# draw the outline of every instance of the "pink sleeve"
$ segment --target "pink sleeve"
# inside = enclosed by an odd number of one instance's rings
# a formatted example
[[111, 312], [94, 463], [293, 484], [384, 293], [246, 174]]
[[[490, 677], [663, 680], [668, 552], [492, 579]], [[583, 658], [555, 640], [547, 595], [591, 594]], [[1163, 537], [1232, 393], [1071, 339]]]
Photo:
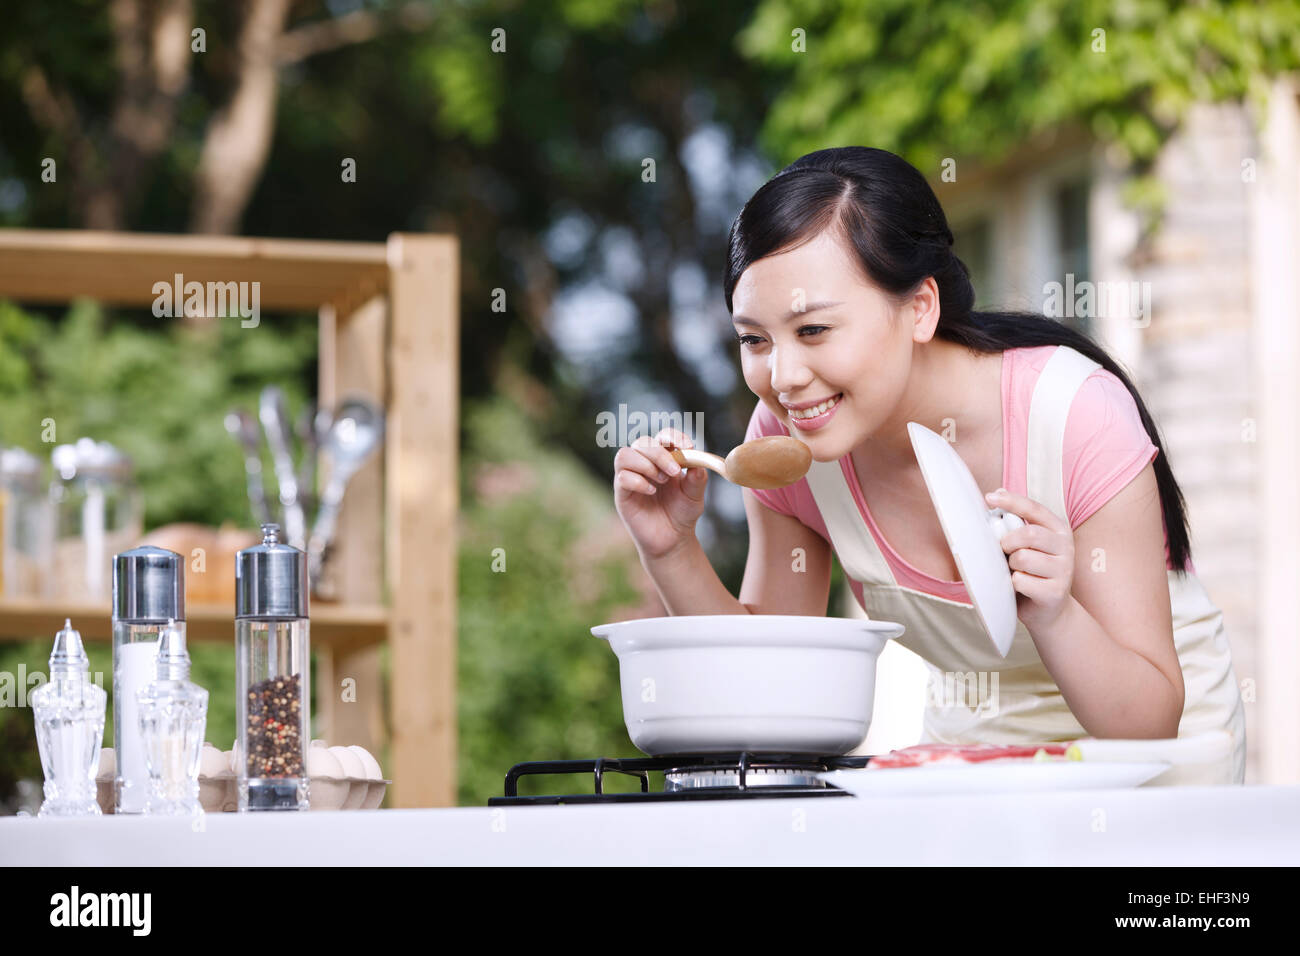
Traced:
[[[752, 413], [745, 437], [746, 441], [759, 437], [774, 435], [787, 436], [789, 432], [760, 400]], [[789, 487], [768, 490], [750, 489], [759, 502], [778, 513], [792, 517], [799, 518], [794, 505], [789, 499]]]
[[1124, 384], [1112, 373], [1100, 368], [1087, 378], [1075, 396], [1067, 421], [1063, 453], [1064, 488], [1068, 520], [1072, 528], [1077, 528], [1136, 477], [1159, 452], [1143, 426], [1136, 403]]

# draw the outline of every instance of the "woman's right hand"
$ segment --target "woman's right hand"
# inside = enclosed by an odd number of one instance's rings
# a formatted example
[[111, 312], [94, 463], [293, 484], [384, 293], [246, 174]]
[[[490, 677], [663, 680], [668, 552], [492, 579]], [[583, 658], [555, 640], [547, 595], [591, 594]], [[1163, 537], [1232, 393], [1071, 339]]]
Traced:
[[614, 489], [616, 510], [644, 558], [661, 558], [693, 538], [696, 523], [704, 509], [704, 495], [708, 480], [707, 469], [700, 467], [680, 468], [664, 443], [687, 449], [694, 448], [690, 438], [676, 429], [663, 429], [653, 439], [645, 435], [617, 452], [615, 459]]

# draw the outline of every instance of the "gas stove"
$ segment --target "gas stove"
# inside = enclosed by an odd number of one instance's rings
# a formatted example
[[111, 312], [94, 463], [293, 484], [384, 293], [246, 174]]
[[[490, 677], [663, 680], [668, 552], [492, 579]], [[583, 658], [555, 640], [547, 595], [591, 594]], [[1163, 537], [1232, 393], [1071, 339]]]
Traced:
[[[504, 796], [489, 798], [488, 806], [626, 803], [681, 800], [753, 799], [758, 798], [848, 796], [847, 792], [825, 783], [816, 774], [838, 769], [859, 769], [867, 766], [870, 756], [809, 755], [760, 752], [673, 755], [639, 758], [613, 758], [528, 762], [514, 765], [505, 776]], [[526, 796], [518, 795], [518, 780], [524, 776], [545, 774], [593, 774], [593, 793]], [[640, 792], [604, 792], [605, 774], [616, 773], [639, 778]], [[648, 774], [653, 770], [664, 774], [664, 790], [651, 792]]]

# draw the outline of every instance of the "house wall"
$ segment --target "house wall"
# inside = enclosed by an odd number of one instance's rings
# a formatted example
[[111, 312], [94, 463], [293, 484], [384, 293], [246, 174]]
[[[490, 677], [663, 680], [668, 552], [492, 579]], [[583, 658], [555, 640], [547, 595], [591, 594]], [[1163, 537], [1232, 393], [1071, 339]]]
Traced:
[[[1166, 453], [1186, 499], [1195, 566], [1208, 593], [1221, 610], [1247, 712], [1247, 784], [1300, 782], [1300, 566], [1297, 561], [1300, 521], [1297, 493], [1300, 348], [1300, 226], [1300, 117], [1294, 85], [1283, 82], [1273, 91], [1263, 127], [1244, 105], [1198, 105], [1158, 157], [1154, 173], [1167, 191], [1162, 226], [1149, 240], [1139, 240], [1139, 219], [1121, 200], [1126, 175], [1104, 149], [1072, 139], [1024, 151], [999, 170], [981, 170], [959, 183], [935, 185], [953, 226], [987, 215], [992, 227], [992, 280], [999, 304], [1041, 311], [1045, 281], [1065, 281], [1050, 250], [1052, 186], [1082, 173], [1089, 176], [1089, 272], [1093, 282], [1150, 284], [1151, 313], [1145, 321], [1119, 314], [1093, 317], [1088, 330], [1130, 373], [1163, 435]], [[925, 683], [925, 665], [904, 649], [891, 646], [879, 661], [874, 726], [859, 752], [869, 753], [917, 742]], [[845, 613], [861, 614], [846, 590]]]

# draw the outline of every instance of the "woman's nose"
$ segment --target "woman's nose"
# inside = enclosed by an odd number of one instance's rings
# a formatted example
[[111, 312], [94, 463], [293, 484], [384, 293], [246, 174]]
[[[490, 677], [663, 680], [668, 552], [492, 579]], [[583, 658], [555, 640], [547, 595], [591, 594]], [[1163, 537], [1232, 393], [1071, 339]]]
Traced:
[[774, 346], [771, 351], [769, 361], [772, 389], [779, 394], [795, 393], [811, 382], [812, 378], [810, 371], [802, 361], [796, 349], [788, 347], [778, 347]]

